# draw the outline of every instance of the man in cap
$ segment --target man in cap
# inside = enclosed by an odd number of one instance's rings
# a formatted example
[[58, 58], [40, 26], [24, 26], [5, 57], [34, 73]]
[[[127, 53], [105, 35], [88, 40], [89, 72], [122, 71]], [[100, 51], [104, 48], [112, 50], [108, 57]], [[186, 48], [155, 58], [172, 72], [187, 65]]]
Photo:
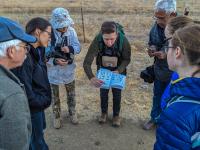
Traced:
[[78, 122], [75, 106], [76, 108], [75, 89], [75, 70], [76, 66], [74, 60], [74, 56], [79, 53], [80, 53], [81, 47], [75, 30], [72, 26], [74, 23], [70, 16], [68, 11], [66, 9], [62, 8], [57, 8], [52, 11], [51, 22], [53, 30], [51, 41], [51, 47], [52, 51], [59, 55], [57, 55], [50, 59], [47, 64], [48, 68], [48, 74], [49, 82], [51, 83], [52, 95], [52, 101], [53, 101], [52, 105], [54, 118], [53, 122], [54, 124], [54, 128], [58, 129], [61, 128], [61, 110], [59, 94], [59, 85], [63, 85], [64, 84], [66, 91], [68, 108], [69, 116], [71, 123], [75, 125], [79, 123]]
[[28, 52], [28, 48], [27, 43], [32, 43], [36, 42], [36, 38], [29, 35], [24, 32], [19, 24], [7, 18], [0, 17], [0, 86], [0, 145], [0, 149], [13, 150], [13, 149], [18, 150], [26, 150], [29, 148], [31, 132], [31, 124], [30, 113], [27, 98], [23, 86], [15, 75], [10, 72], [10, 69], [21, 66], [23, 62], [26, 57], [26, 53]]
[[174, 0], [157, 0], [155, 4], [154, 13], [155, 24], [153, 26], [150, 32], [148, 46], [149, 44], [148, 54], [150, 57], [154, 57], [154, 72], [155, 76], [153, 94], [153, 104], [151, 112], [151, 118], [148, 122], [144, 124], [143, 128], [146, 130], [152, 129], [156, 124], [156, 122], [161, 112], [161, 107], [160, 105], [161, 101], [161, 97], [166, 87], [170, 81], [171, 77], [172, 71], [169, 70], [166, 57], [167, 56], [165, 52], [164, 51], [164, 46], [167, 44], [164, 32], [165, 27], [169, 19], [176, 16], [176, 1]]

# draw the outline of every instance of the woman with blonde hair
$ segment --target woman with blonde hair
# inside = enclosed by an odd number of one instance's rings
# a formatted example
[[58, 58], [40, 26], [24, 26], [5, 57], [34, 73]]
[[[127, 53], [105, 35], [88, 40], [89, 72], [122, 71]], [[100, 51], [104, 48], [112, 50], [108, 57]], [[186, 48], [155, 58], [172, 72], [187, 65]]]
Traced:
[[170, 69], [178, 73], [180, 78], [173, 82], [170, 88], [170, 98], [158, 121], [158, 126], [156, 136], [156, 142], [154, 146], [154, 150], [159, 150], [163, 149], [167, 150], [182, 149], [187, 150], [200, 148], [200, 91], [199, 93], [200, 85], [200, 25], [190, 25], [186, 27], [178, 30], [177, 30], [169, 41], [169, 46], [166, 48], [168, 65]]

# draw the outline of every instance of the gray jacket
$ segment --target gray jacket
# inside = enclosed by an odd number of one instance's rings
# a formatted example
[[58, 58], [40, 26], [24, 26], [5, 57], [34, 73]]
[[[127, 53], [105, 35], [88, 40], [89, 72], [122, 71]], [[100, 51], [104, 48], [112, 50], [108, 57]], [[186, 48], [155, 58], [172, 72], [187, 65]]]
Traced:
[[13, 150], [28, 150], [29, 148], [30, 139], [31, 133], [31, 122], [30, 113], [28, 105], [28, 101], [25, 93], [23, 89], [23, 85], [20, 82], [17, 77], [8, 70], [2, 66], [0, 64], [0, 149]]

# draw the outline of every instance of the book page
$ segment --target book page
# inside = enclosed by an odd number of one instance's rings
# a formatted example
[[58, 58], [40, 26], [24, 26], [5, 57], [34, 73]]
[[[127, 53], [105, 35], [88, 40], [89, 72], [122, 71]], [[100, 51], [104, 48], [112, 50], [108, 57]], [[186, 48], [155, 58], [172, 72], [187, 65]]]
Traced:
[[111, 81], [110, 86], [113, 88], [124, 89], [125, 87], [126, 76], [125, 75], [117, 74], [119, 73], [114, 73], [113, 72]]
[[97, 73], [97, 77], [98, 79], [103, 81], [104, 82], [102, 86], [99, 88], [109, 89], [110, 88], [110, 84], [112, 76], [113, 73], [109, 70], [101, 68], [100, 68]]

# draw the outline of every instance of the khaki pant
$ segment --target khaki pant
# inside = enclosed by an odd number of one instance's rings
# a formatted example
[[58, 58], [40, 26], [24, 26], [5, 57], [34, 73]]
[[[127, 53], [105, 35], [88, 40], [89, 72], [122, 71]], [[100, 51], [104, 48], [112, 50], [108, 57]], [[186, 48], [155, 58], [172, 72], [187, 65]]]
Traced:
[[[72, 115], [76, 113], [75, 108], [76, 104], [75, 95], [75, 81], [72, 82], [68, 84], [65, 84], [66, 93], [67, 97], [67, 101], [68, 107], [69, 115]], [[61, 110], [60, 102], [59, 93], [59, 86], [57, 85], [51, 84], [52, 98], [52, 104], [53, 112], [56, 118], [60, 118]]]

